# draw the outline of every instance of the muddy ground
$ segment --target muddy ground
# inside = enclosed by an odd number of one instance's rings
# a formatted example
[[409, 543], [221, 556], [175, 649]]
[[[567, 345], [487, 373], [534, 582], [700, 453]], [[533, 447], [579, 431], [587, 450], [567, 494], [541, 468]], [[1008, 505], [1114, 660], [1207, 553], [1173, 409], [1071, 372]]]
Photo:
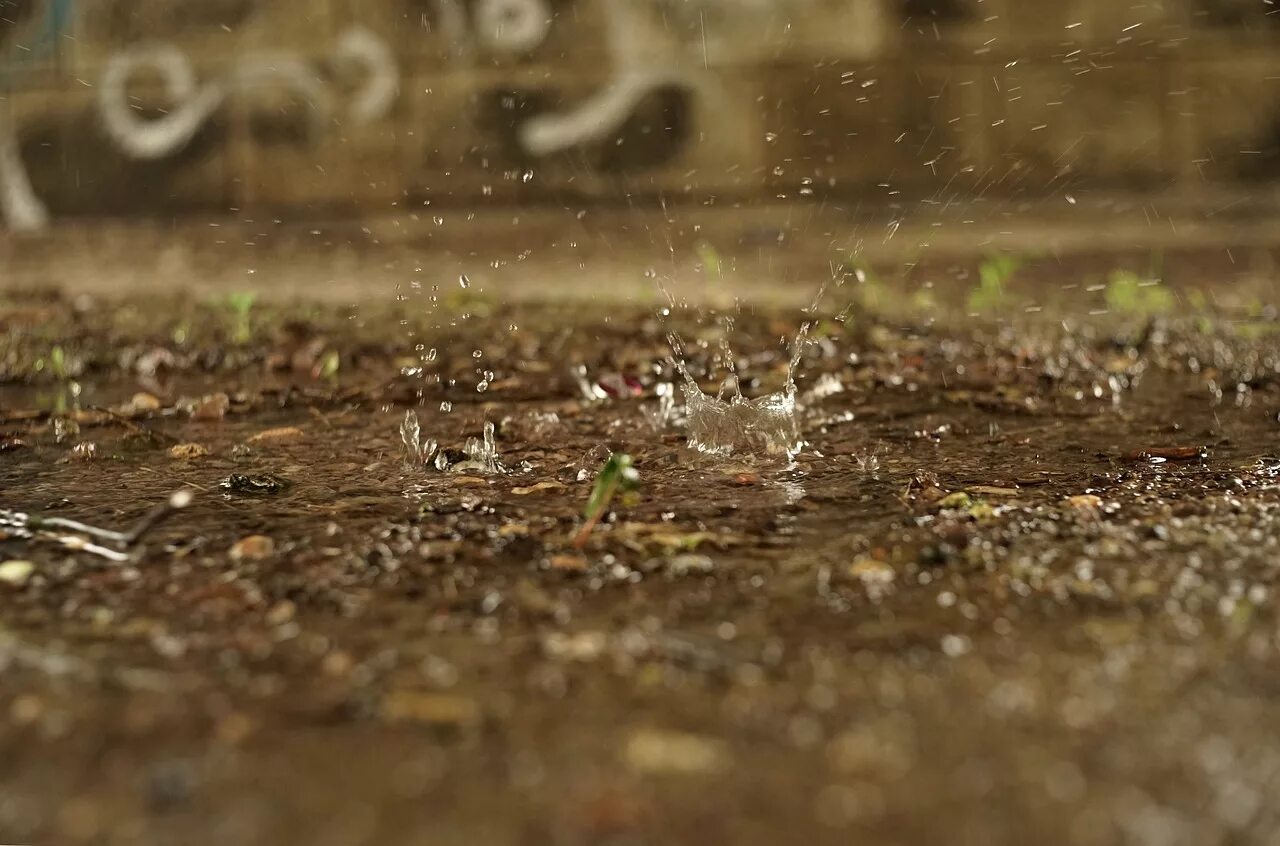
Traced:
[[[694, 453], [665, 387], [676, 382], [665, 333], [680, 329], [696, 376], [713, 391], [724, 363], [717, 315], [679, 307], [665, 319], [652, 304], [596, 310], [504, 305], [461, 286], [403, 290], [401, 300], [348, 307], [8, 293], [0, 310], [0, 507], [125, 530], [179, 489], [194, 497], [116, 561], [58, 544], [70, 532], [51, 526], [33, 538], [14, 513], [0, 552], [0, 838], [12, 843], [464, 844], [877, 843], [1273, 844], [1280, 833], [1280, 636], [1276, 611], [1280, 506], [1280, 335], [1265, 303], [1118, 281], [1109, 290], [1023, 275], [1024, 291], [1071, 290], [1065, 303], [983, 290], [977, 264], [951, 290], [878, 288], [874, 274], [831, 291], [817, 311], [738, 309], [729, 342], [748, 394], [777, 389], [785, 379], [786, 345], [804, 319], [816, 322], [798, 374], [804, 449], [796, 459]], [[597, 474], [612, 452], [633, 456], [639, 486], [609, 502], [593, 531], [581, 535]], [[399, 427], [410, 408], [444, 459], [407, 459]], [[494, 422], [500, 472], [470, 461], [462, 448]]]

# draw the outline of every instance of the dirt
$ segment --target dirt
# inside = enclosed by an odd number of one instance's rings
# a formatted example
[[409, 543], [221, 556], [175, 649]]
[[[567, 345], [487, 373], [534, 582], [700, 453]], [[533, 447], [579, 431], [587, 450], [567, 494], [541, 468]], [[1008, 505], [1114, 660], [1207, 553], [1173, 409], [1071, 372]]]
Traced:
[[[609, 313], [495, 304], [476, 291], [408, 291], [395, 307], [261, 306], [14, 294], [0, 308], [0, 508], [125, 530], [179, 489], [194, 499], [148, 532], [121, 563], [13, 532], [1, 548], [0, 584], [0, 841], [19, 843], [611, 844], [668, 843], [1269, 843], [1280, 835], [1280, 634], [1276, 614], [1280, 346], [1269, 310], [1195, 311], [1145, 300], [1095, 316], [1097, 292], [1044, 313], [1006, 302], [971, 319], [963, 291], [907, 318], [852, 284], [830, 293], [818, 313], [743, 310], [728, 341], [749, 395], [778, 389], [785, 375], [788, 341], [807, 318], [817, 325], [798, 372], [804, 449], [793, 463], [747, 455], [701, 456], [661, 397], [677, 381], [665, 335], [680, 328], [694, 374], [713, 392], [723, 365], [715, 315], [619, 307]], [[632, 456], [638, 488], [612, 500], [578, 549], [596, 476], [612, 452]], [[439, 451], [407, 459], [399, 428], [409, 408]], [[494, 423], [500, 473], [465, 463], [487, 420]]]

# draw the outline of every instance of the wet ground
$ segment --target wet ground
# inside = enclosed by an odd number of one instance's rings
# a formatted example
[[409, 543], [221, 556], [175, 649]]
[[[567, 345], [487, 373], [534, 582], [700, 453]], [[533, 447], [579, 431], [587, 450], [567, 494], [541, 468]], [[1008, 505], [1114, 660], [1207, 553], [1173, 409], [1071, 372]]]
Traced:
[[[585, 310], [500, 304], [474, 288], [405, 289], [399, 302], [346, 307], [9, 293], [0, 309], [0, 507], [125, 530], [179, 489], [194, 499], [143, 537], [123, 563], [58, 545], [62, 528], [23, 538], [14, 514], [0, 557], [0, 842], [333, 844], [1000, 843], [1268, 844], [1280, 836], [1280, 635], [1276, 611], [1280, 501], [1280, 334], [1257, 292], [1172, 289], [1123, 276], [1091, 286], [1056, 263], [1021, 270], [1018, 285], [978, 260], [903, 289], [860, 267], [815, 310], [737, 308], [732, 334], [713, 313], [649, 304]], [[714, 394], [730, 349], [748, 395], [782, 386], [790, 341], [804, 320], [815, 324], [797, 375], [804, 449], [795, 460], [690, 450], [666, 332], [679, 329], [694, 376]], [[608, 501], [588, 534], [584, 514], [611, 452], [632, 456], [637, 487]], [[407, 409], [436, 449], [407, 456], [400, 429]], [[463, 449], [493, 422], [498, 466]]]

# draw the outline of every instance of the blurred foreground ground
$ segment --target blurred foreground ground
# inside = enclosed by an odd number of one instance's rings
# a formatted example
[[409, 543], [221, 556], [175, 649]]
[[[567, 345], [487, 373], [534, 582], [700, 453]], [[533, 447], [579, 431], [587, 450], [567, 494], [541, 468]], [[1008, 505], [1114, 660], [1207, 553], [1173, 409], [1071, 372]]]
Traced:
[[[177, 488], [196, 496], [121, 564], [12, 535], [0, 548], [0, 838], [3, 842], [326, 844], [1008, 843], [1139, 844], [1274, 843], [1280, 835], [1280, 632], [1276, 613], [1280, 376], [1270, 218], [1132, 207], [1107, 219], [1083, 198], [1061, 220], [1008, 211], [999, 225], [903, 223], [887, 244], [885, 218], [866, 215], [863, 278], [829, 290], [800, 366], [800, 426], [808, 446], [793, 464], [754, 456], [703, 456], [689, 449], [679, 407], [664, 407], [671, 327], [684, 335], [694, 376], [714, 391], [729, 345], [749, 394], [778, 388], [801, 312], [851, 239], [847, 222], [785, 209], [723, 216], [588, 213], [580, 236], [529, 213], [447, 241], [452, 221], [336, 227], [237, 225], [62, 230], [52, 241], [6, 240], [0, 324], [0, 507], [127, 527]], [[593, 479], [611, 450], [633, 455], [641, 484], [575, 549]], [[683, 299], [743, 305], [732, 330], [698, 307], [658, 319], [649, 268]], [[411, 408], [447, 467], [406, 465], [398, 427]], [[500, 467], [475, 466], [460, 448], [494, 422]], [[996, 245], [1022, 256], [1022, 267], [988, 286]], [[892, 250], [930, 235], [937, 251]], [[543, 301], [595, 298], [571, 311]], [[227, 293], [261, 291], [248, 308]]]

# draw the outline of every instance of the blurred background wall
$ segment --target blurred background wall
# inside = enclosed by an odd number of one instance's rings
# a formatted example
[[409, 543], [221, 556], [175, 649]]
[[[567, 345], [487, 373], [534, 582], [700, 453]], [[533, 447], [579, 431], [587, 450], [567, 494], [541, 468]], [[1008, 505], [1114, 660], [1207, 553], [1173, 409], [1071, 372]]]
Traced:
[[42, 228], [64, 216], [169, 215], [259, 211], [317, 217], [538, 203], [769, 202], [840, 196], [865, 200], [1056, 195], [1083, 187], [1202, 190], [1213, 185], [1257, 186], [1280, 175], [1280, 6], [1269, 0], [0, 0], [0, 199], [8, 228]]

